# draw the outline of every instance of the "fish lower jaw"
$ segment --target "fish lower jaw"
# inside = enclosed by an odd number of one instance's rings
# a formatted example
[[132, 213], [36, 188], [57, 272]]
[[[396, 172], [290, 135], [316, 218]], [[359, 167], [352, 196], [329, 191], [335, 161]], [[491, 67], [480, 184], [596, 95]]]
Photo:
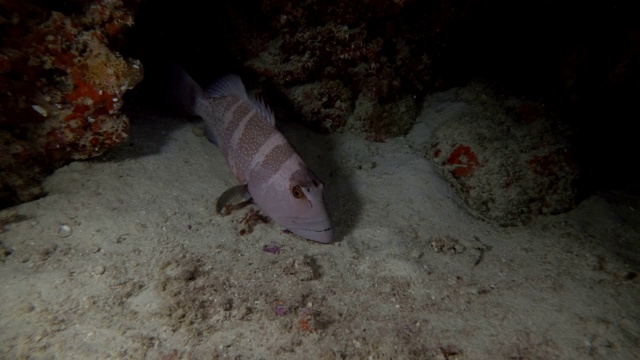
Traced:
[[331, 227], [321, 229], [296, 229], [288, 228], [288, 230], [295, 234], [310, 240], [322, 243], [331, 243], [333, 240], [333, 231]]

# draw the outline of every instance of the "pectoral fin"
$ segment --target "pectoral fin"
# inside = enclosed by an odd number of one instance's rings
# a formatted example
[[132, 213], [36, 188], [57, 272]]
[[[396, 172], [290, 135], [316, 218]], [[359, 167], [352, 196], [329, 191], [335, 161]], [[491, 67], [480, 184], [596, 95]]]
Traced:
[[231, 188], [222, 193], [216, 202], [216, 212], [222, 216], [226, 216], [230, 214], [233, 210], [238, 210], [251, 203], [252, 199], [248, 191], [247, 185], [243, 184]]
[[209, 142], [213, 144], [217, 147], [218, 147], [218, 143], [214, 133], [212, 129], [206, 123], [204, 129], [205, 136]]

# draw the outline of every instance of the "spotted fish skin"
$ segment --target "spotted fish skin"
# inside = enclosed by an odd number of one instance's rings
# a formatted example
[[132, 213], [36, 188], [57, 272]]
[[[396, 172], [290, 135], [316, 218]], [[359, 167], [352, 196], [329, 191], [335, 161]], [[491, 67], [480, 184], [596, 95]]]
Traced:
[[201, 117], [205, 123], [207, 135], [220, 149], [230, 169], [241, 184], [246, 184], [249, 194], [265, 213], [286, 229], [305, 238], [323, 243], [330, 243], [333, 239], [332, 225], [323, 200], [323, 183], [306, 165], [299, 155], [275, 126], [275, 117], [269, 108], [260, 100], [247, 94], [241, 79], [235, 75], [228, 75], [217, 80], [205, 93], [184, 71], [180, 70], [175, 76], [178, 80], [174, 90], [184, 94], [178, 102], [184, 111]]

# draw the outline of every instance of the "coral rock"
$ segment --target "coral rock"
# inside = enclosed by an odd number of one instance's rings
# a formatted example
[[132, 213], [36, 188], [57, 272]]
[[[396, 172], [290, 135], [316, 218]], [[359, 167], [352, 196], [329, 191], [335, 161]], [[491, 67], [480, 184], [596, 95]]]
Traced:
[[[411, 10], [404, 10], [410, 1], [339, 2], [308, 1], [304, 3], [284, 1], [265, 1], [262, 8], [264, 14], [270, 21], [269, 31], [272, 35], [263, 50], [246, 62], [246, 66], [270, 82], [293, 104], [297, 113], [313, 128], [334, 131], [347, 124], [347, 119], [352, 117], [356, 129], [361, 130], [366, 138], [377, 141], [406, 134], [415, 120], [416, 108], [415, 101], [427, 79], [428, 58], [419, 49], [426, 35], [422, 32], [413, 39], [404, 29], [410, 21], [405, 21], [411, 14]], [[305, 101], [301, 94], [309, 94], [313, 91], [318, 91], [318, 95], [308, 95], [310, 101]], [[327, 96], [329, 88], [336, 88], [337, 92], [331, 96]]]
[[[314, 83], [302, 85], [288, 89], [286, 92], [288, 98], [292, 100], [297, 113], [301, 114], [303, 122], [312, 126], [319, 126], [316, 130], [334, 130], [341, 127], [346, 123], [351, 111], [351, 92], [339, 81], [323, 81]], [[322, 123], [317, 120], [322, 118]]]
[[577, 192], [575, 186], [579, 170], [573, 159], [569, 138], [570, 134], [553, 115], [546, 112], [540, 104], [515, 98], [503, 99], [485, 84], [475, 83], [453, 92], [447, 105], [441, 105], [432, 109], [427, 107], [425, 116], [432, 119], [439, 118], [442, 122], [434, 129], [425, 157], [432, 159], [444, 178], [449, 181], [474, 214], [504, 226], [523, 224], [530, 221], [539, 214], [554, 214], [569, 210], [575, 205]]
[[0, 154], [0, 207], [30, 200], [41, 195], [40, 180], [54, 169], [76, 159], [84, 159], [99, 155], [125, 139], [128, 131], [128, 119], [118, 111], [122, 105], [122, 95], [142, 80], [142, 66], [138, 61], [126, 59], [109, 48], [110, 44], [118, 40], [122, 30], [133, 25], [132, 11], [119, 0], [106, 0], [97, 2], [89, 2], [79, 11], [73, 8], [68, 14], [29, 4], [9, 1], [3, 4], [2, 17], [14, 19], [0, 29], [5, 40], [2, 45], [0, 60]]

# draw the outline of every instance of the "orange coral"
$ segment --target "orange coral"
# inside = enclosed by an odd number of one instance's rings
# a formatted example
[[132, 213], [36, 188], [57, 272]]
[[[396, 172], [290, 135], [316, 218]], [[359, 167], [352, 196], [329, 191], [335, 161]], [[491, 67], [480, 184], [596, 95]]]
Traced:
[[[116, 94], [96, 89], [92, 84], [86, 81], [78, 68], [71, 69], [71, 75], [73, 82], [74, 89], [65, 95], [65, 100], [71, 102], [75, 102], [82, 99], [90, 99], [94, 110], [95, 111], [100, 108], [106, 108], [107, 111], [112, 111], [114, 108], [114, 99], [117, 99]], [[76, 112], [77, 104], [73, 111]], [[89, 109], [82, 112], [86, 113]]]

